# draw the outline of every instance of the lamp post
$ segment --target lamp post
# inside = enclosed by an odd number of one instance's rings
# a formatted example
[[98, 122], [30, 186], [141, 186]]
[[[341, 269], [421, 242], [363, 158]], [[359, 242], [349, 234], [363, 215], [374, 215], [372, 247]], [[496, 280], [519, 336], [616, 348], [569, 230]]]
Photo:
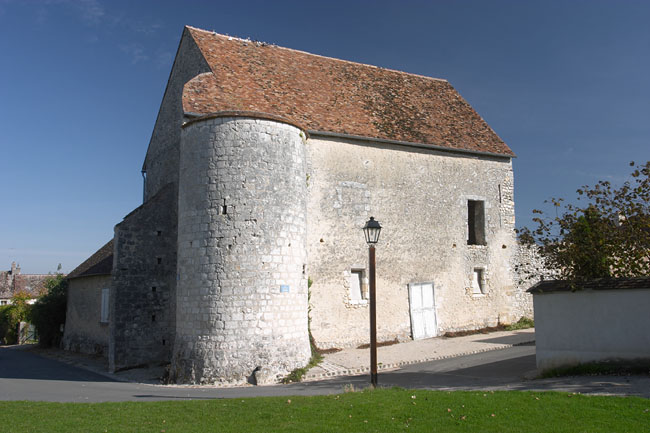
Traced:
[[374, 220], [374, 217], [370, 217], [363, 229], [367, 244], [369, 245], [369, 292], [370, 314], [370, 360], [371, 382], [373, 387], [377, 387], [377, 353], [376, 330], [376, 287], [375, 254], [375, 245], [378, 241], [381, 230], [379, 222]]

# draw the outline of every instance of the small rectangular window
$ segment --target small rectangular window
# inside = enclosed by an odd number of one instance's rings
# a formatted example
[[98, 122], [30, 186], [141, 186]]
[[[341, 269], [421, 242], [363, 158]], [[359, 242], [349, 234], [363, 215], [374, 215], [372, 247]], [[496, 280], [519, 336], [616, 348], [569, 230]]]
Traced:
[[467, 245], [486, 245], [485, 226], [485, 210], [484, 201], [468, 200], [468, 234]]
[[480, 268], [476, 268], [473, 270], [472, 289], [472, 294], [484, 294], [485, 292], [484, 270]]
[[109, 288], [102, 288], [101, 293], [101, 304], [100, 323], [108, 323], [109, 319]]
[[352, 270], [350, 276], [350, 301], [361, 301], [363, 298], [363, 290], [362, 292], [363, 284], [363, 270]]

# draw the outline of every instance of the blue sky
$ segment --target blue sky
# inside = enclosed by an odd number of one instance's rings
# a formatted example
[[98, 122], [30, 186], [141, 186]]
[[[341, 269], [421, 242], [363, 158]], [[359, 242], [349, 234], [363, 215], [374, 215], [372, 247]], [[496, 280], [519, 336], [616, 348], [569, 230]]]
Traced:
[[650, 160], [650, 2], [632, 1], [322, 1], [216, 1], [0, 0], [0, 186], [0, 269], [8, 269], [12, 260], [20, 263], [24, 273], [54, 272], [60, 262], [65, 273], [70, 271], [112, 237], [113, 226], [142, 201], [141, 166], [184, 24], [222, 33], [254, 39], [318, 54], [447, 79], [519, 156], [514, 160], [517, 225], [530, 224], [531, 211], [550, 197], [574, 198], [577, 187], [604, 179], [619, 183], [627, 178], [628, 162]]

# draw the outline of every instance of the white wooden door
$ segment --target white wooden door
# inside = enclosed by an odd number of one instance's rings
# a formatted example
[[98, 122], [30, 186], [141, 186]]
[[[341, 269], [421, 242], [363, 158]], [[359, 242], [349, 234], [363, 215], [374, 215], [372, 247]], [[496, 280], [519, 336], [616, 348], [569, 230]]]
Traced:
[[433, 283], [411, 283], [409, 286], [409, 293], [410, 311], [413, 340], [418, 339], [434, 337], [437, 335], [434, 295], [434, 290]]

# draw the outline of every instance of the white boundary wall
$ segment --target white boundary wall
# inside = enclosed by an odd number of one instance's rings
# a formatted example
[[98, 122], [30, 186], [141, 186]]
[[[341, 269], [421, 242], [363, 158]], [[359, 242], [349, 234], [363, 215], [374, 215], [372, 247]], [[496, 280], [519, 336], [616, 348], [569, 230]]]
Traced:
[[537, 368], [544, 369], [594, 361], [650, 359], [650, 289], [640, 289], [622, 290], [587, 290], [572, 292], [568, 291], [547, 293], [534, 293], [534, 300]]

